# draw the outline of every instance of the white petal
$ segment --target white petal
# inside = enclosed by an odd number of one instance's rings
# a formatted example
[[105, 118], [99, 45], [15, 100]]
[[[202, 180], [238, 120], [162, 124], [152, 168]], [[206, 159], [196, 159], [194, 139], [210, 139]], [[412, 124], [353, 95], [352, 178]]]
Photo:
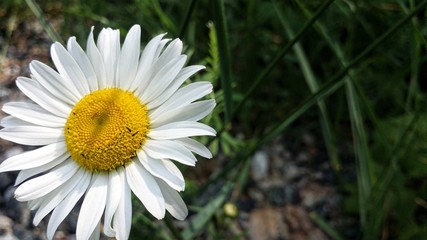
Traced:
[[[154, 62], [153, 62], [155, 69], [153, 70], [157, 71], [159, 70], [162, 65], [161, 66], [161, 62], [158, 61], [159, 57], [167, 43], [170, 42], [171, 39], [165, 39], [161, 40], [158, 46], [154, 57]], [[157, 65], [157, 69], [156, 67], [155, 65]], [[165, 62], [162, 63], [165, 64]], [[159, 64], [156, 64], [157, 63]]]
[[24, 102], [9, 102], [4, 105], [2, 109], [5, 112], [13, 116], [28, 122], [47, 127], [64, 127], [67, 119], [56, 116], [50, 113], [36, 104]]
[[59, 204], [70, 192], [75, 190], [76, 186], [79, 186], [84, 179], [81, 178], [83, 174], [76, 174], [73, 176], [66, 182], [58, 188], [57, 188], [45, 196], [41, 205], [35, 215], [33, 220], [33, 224], [37, 226], [43, 218], [57, 206], [59, 205]]
[[212, 84], [209, 82], [197, 82], [186, 85], [188, 86], [183, 87], [177, 91], [166, 101], [160, 106], [150, 113], [150, 119], [154, 119], [161, 114], [183, 106], [187, 105], [204, 96], [212, 92]]
[[130, 90], [130, 87], [135, 78], [139, 62], [140, 48], [140, 42], [141, 30], [139, 25], [134, 25], [129, 31], [127, 35], [123, 45], [118, 64], [118, 86], [123, 89]]
[[116, 239], [121, 240], [127, 240], [129, 237], [131, 227], [132, 223], [132, 211], [131, 192], [130, 188], [127, 182], [125, 176], [122, 182], [123, 186], [121, 188], [121, 192], [119, 192], [120, 196], [121, 196], [119, 205], [115, 214], [114, 217], [113, 225], [116, 232]]
[[15, 81], [19, 89], [32, 100], [45, 109], [50, 112], [58, 116], [66, 119], [71, 111], [71, 107], [67, 104], [61, 101], [55, 96], [54, 96], [40, 85], [38, 82], [32, 79], [20, 77]]
[[191, 66], [183, 68], [178, 74], [168, 87], [158, 96], [152, 101], [148, 104], [149, 109], [155, 108], [171, 97], [184, 82], [186, 80], [192, 75], [200, 70], [205, 68], [204, 66], [194, 65], [196, 66]]
[[181, 138], [183, 139], [179, 139], [173, 140], [173, 141], [177, 142], [183, 145], [188, 149], [193, 152], [201, 156], [209, 159], [212, 158], [212, 155], [209, 149], [204, 146], [204, 145], [193, 139], [189, 138]]
[[132, 83], [129, 89], [131, 90], [136, 89], [136, 94], [140, 94], [140, 89], [141, 91], [144, 87], [148, 86], [150, 79], [151, 76], [150, 69], [154, 61], [156, 55], [155, 55], [162, 38], [165, 34], [161, 34], [152, 39], [146, 46], [143, 51], [140, 59], [137, 73], [135, 79]]
[[165, 201], [165, 206], [168, 212], [174, 217], [179, 220], [183, 220], [187, 217], [188, 213], [188, 211], [187, 207], [177, 191], [176, 191], [170, 187], [160, 179], [156, 179], [158, 183], [164, 197]]
[[38, 174], [40, 174], [48, 170], [49, 170], [58, 165], [64, 161], [70, 156], [69, 153], [64, 153], [64, 154], [57, 158], [43, 165], [36, 167], [28, 169], [21, 170], [18, 174], [18, 175], [15, 181], [15, 186], [19, 185], [20, 184], [27, 179]]
[[94, 28], [92, 26], [87, 42], [87, 48], [86, 53], [89, 59], [96, 74], [98, 82], [98, 89], [103, 89], [107, 87], [106, 72], [105, 65], [101, 54], [95, 43], [93, 35], [93, 30]]
[[76, 234], [76, 239], [87, 239], [91, 236], [95, 229], [104, 211], [106, 202], [108, 186], [108, 175], [104, 174], [97, 174], [93, 176], [93, 177], [91, 186], [88, 189], [81, 207], [77, 223]]
[[148, 211], [157, 219], [162, 219], [165, 214], [165, 209], [164, 200], [160, 189], [157, 183], [151, 174], [137, 161], [133, 161], [126, 166], [126, 175], [127, 181], [131, 189], [134, 193], [140, 200]]
[[77, 90], [73, 83], [67, 81], [55, 71], [51, 68], [43, 63], [35, 60], [30, 63], [30, 69], [33, 76], [32, 77], [36, 80], [45, 88], [56, 97], [66, 103], [73, 105], [78, 102], [80, 98]]
[[121, 190], [124, 179], [124, 169], [120, 169], [120, 174], [114, 170], [110, 172], [109, 173], [108, 193], [107, 198], [105, 214], [104, 219], [104, 234], [110, 237], [114, 237], [115, 236], [115, 232], [111, 226], [111, 222], [119, 204], [121, 196], [122, 195], [118, 194]]
[[28, 122], [25, 121], [12, 116], [6, 116], [0, 120], [0, 125], [4, 127], [5, 128], [11, 128], [25, 126], [39, 126], [32, 123]]
[[88, 83], [83, 72], [79, 66], [73, 58], [65, 48], [57, 42], [51, 45], [51, 51], [52, 59], [57, 69], [61, 76], [69, 82], [73, 83], [80, 95], [81, 98], [90, 92]]
[[158, 159], [154, 159], [148, 156], [144, 151], [141, 151], [137, 154], [140, 161], [145, 168], [154, 176], [162, 179], [172, 187], [177, 190], [180, 191], [184, 190], [185, 184], [184, 178], [182, 174], [178, 168], [169, 160]]
[[157, 61], [158, 61], [160, 65], [164, 65], [172, 59], [177, 57], [181, 55], [182, 50], [183, 46], [182, 41], [179, 39], [174, 39], [166, 48], [162, 53]]
[[97, 75], [96, 74], [88, 57], [85, 52], [77, 42], [75, 37], [70, 37], [67, 43], [67, 47], [68, 51], [73, 58], [74, 58], [84, 75], [90, 91], [94, 91], [98, 89]]
[[40, 206], [42, 203], [44, 199], [43, 197], [41, 198], [40, 198], [28, 201], [27, 203], [28, 207], [31, 211], [33, 211], [40, 207]]
[[99, 34], [97, 44], [99, 50], [105, 65], [106, 77], [107, 82], [105, 87], [114, 87], [115, 80], [116, 76], [117, 61], [120, 53], [120, 37], [119, 30], [114, 30], [110, 28], [104, 28]]
[[194, 166], [197, 160], [191, 152], [186, 148], [180, 144], [169, 140], [147, 140], [143, 148], [146, 153], [151, 157], [157, 159], [172, 159], [177, 161], [186, 165]]
[[47, 235], [48, 239], [53, 239], [54, 234], [60, 223], [61, 223], [74, 207], [83, 194], [85, 193], [91, 181], [91, 173], [85, 170], [79, 170], [76, 174], [81, 175], [82, 183], [75, 188], [75, 191], [70, 192], [70, 193], [55, 209], [51, 215], [50, 218], [47, 229]]
[[0, 172], [18, 170], [38, 167], [42, 165], [46, 164], [59, 158], [64, 159], [70, 156], [68, 152], [67, 153], [67, 148], [65, 142], [57, 142], [40, 148], [22, 153], [11, 157], [3, 161], [0, 167]]
[[215, 106], [215, 100], [211, 99], [212, 100], [206, 100], [197, 102], [178, 108], [165, 112], [156, 118], [151, 118], [151, 128], [155, 128], [169, 123], [183, 121], [198, 121], [205, 117], [210, 113], [211, 113]]
[[66, 161], [53, 169], [48, 173], [25, 182], [17, 188], [15, 192], [15, 196], [18, 201], [26, 201], [38, 198], [44, 196], [56, 188], [60, 186], [70, 179], [76, 172], [78, 170], [79, 166], [72, 161]]
[[204, 136], [202, 135], [215, 136], [217, 132], [212, 128], [204, 124], [198, 122], [186, 121], [181, 122], [177, 122], [171, 123], [155, 128], [151, 129], [148, 135], [150, 138], [160, 140], [181, 138], [193, 136]]
[[20, 126], [16, 127], [11, 127], [0, 130], [0, 137], [6, 140], [25, 145], [30, 145], [35, 146], [46, 145], [62, 141], [64, 141], [64, 136], [63, 129], [55, 128], [51, 128], [35, 126]]
[[175, 58], [171, 60], [166, 64], [161, 66], [163, 67], [160, 70], [156, 72], [149, 84], [144, 90], [140, 96], [143, 101], [149, 103], [162, 93], [169, 85], [175, 78], [184, 65], [186, 60], [186, 56], [182, 55]]

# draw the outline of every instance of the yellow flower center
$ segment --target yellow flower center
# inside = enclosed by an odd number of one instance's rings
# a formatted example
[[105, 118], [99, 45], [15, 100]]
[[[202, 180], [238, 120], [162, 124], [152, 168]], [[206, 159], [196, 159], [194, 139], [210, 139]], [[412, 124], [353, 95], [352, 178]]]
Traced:
[[140, 103], [138, 98], [133, 93], [116, 88], [97, 90], [85, 96], [75, 105], [68, 118], [65, 127], [65, 137], [67, 148], [70, 153], [73, 160], [83, 167], [90, 171], [109, 171], [126, 164], [130, 162], [145, 142], [149, 129], [149, 119], [146, 106]]

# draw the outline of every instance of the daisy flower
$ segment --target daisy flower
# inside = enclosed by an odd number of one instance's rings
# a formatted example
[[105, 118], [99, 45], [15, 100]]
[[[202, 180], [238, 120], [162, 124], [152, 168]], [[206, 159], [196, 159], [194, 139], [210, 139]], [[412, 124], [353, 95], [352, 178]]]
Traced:
[[77, 239], [99, 238], [102, 215], [105, 236], [127, 239], [130, 232], [132, 217], [131, 194], [135, 195], [155, 218], [163, 219], [166, 210], [175, 218], [181, 220], [187, 216], [188, 210], [178, 192], [184, 190], [185, 181], [175, 162], [193, 166], [197, 163], [193, 152], [207, 158], [212, 158], [210, 151], [200, 143], [189, 137], [206, 135], [215, 136], [215, 129], [198, 122], [214, 109], [216, 103], [213, 99], [196, 101], [213, 91], [210, 82], [195, 82], [182, 86], [186, 79], [205, 67], [197, 65], [184, 67], [187, 57], [182, 52], [182, 42], [178, 40], [163, 39], [165, 34], [155, 37], [140, 52], [140, 25], [135, 25], [130, 30], [121, 47], [119, 31], [108, 28], [101, 30], [96, 43], [91, 30], [85, 52], [73, 37], [69, 38], [66, 48], [55, 42], [51, 47], [51, 56], [57, 71], [38, 61], [30, 62], [31, 78], [19, 77], [16, 81], [18, 88], [34, 102], [8, 102], [3, 107], [3, 111], [10, 115], [1, 120], [0, 138], [20, 144], [40, 147], [6, 159], [0, 166], [0, 172], [20, 170], [16, 180], [16, 200], [28, 202], [30, 210], [36, 210], [33, 222], [37, 226], [43, 218], [51, 212], [47, 230], [47, 238], [52, 239], [57, 228], [79, 200], [83, 197], [77, 224], [76, 235]]

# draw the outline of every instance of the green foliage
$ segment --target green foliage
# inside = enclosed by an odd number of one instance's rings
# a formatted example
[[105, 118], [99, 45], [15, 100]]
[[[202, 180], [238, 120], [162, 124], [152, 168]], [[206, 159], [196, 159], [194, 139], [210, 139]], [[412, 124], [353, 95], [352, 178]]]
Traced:
[[[348, 227], [357, 229], [357, 239], [420, 239], [427, 234], [427, 86], [425, 82], [427, 65], [427, 50], [426, 1], [405, 0], [397, 1], [341, 0], [317, 1], [308, 0], [278, 1], [249, 0], [225, 1], [192, 0], [182, 1], [162, 0], [98, 1], [64, 0], [59, 2], [51, 0], [42, 2], [33, 0], [11, 1], [7, 0], [0, 3], [0, 15], [9, 21], [0, 21], [1, 29], [12, 29], [9, 19], [16, 19], [15, 27], [34, 14], [52, 40], [64, 39], [75, 34], [83, 45], [91, 26], [98, 30], [105, 26], [122, 29], [122, 35], [132, 24], [142, 24], [144, 44], [155, 34], [166, 32], [170, 38], [180, 37], [191, 54], [190, 64], [206, 64], [206, 69], [191, 81], [212, 81], [215, 89], [211, 96], [218, 102], [214, 112], [203, 121], [218, 130], [216, 138], [199, 138], [203, 143], [208, 144], [214, 155], [214, 159], [201, 161], [223, 161], [204, 178], [194, 177], [194, 170], [184, 169], [190, 189], [183, 195], [193, 211], [188, 225], [178, 231], [171, 221], [159, 222], [146, 215], [142, 206], [135, 201], [132, 240], [147, 237], [151, 239], [192, 239], [204, 234], [220, 238], [230, 225], [222, 223], [226, 217], [218, 213], [233, 191], [233, 195], [240, 194], [249, 177], [249, 160], [253, 153], [281, 135], [295, 135], [308, 123], [324, 141], [323, 146], [326, 150], [339, 181], [339, 188], [344, 198], [342, 209], [344, 213], [359, 218], [359, 223]], [[314, 212], [311, 219], [334, 239], [347, 239], [345, 229], [335, 229]], [[223, 184], [222, 190], [211, 194], [210, 201], [198, 205], [198, 200], [209, 188]], [[50, 20], [61, 19], [61, 24], [53, 28]], [[13, 35], [6, 35], [4, 49]], [[348, 152], [343, 152], [344, 145], [352, 146]]]

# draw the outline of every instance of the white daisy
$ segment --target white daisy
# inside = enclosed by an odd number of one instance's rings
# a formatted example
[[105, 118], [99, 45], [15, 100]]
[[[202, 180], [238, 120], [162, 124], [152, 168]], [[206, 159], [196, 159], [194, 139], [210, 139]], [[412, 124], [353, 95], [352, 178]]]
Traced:
[[164, 218], [166, 209], [173, 217], [183, 220], [189, 211], [177, 191], [183, 191], [185, 183], [183, 176], [173, 161], [192, 166], [197, 162], [193, 152], [207, 158], [212, 157], [210, 152], [205, 146], [189, 137], [205, 135], [215, 136], [215, 130], [204, 124], [197, 122], [209, 114], [215, 106], [214, 99], [194, 102], [212, 92], [212, 85], [208, 82], [195, 82], [181, 87], [185, 80], [205, 67], [196, 65], [185, 67], [186, 55], [182, 54], [182, 42], [178, 40], [163, 39], [164, 33], [152, 39], [140, 55], [140, 26], [136, 25], [130, 29], [121, 47], [119, 31], [108, 28], [101, 31], [95, 45], [92, 29], [88, 39], [86, 53], [72, 36], [68, 41], [66, 50], [59, 42], [52, 45], [51, 54], [58, 73], [41, 62], [34, 61], [30, 63], [31, 78], [19, 77], [16, 82], [18, 88], [34, 102], [10, 102], [4, 105], [3, 111], [11, 115], [1, 120], [0, 137], [19, 144], [42, 147], [6, 159], [0, 166], [0, 172], [20, 170], [16, 182], [17, 188], [15, 194], [18, 201], [27, 201], [32, 210], [37, 210], [33, 222], [36, 226], [48, 213], [52, 212], [47, 229], [47, 238], [52, 239], [57, 228], [84, 194], [77, 225], [76, 238], [81, 239], [98, 238], [101, 218], [104, 214], [104, 234], [119, 239], [128, 239], [132, 217], [131, 192], [135, 194], [151, 214], [158, 219]]

